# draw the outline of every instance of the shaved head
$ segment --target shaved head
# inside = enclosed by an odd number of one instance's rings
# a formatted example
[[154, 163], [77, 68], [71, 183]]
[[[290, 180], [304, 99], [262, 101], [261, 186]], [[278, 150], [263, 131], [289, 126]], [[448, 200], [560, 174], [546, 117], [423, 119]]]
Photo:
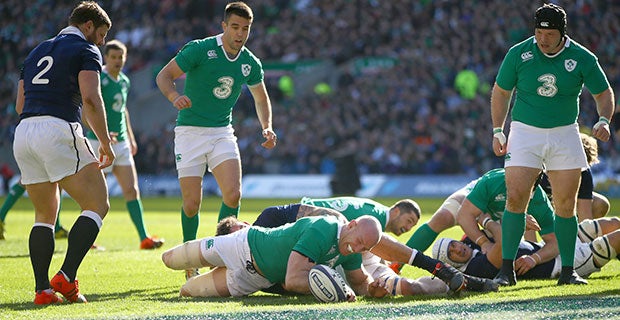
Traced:
[[377, 218], [369, 215], [365, 215], [356, 219], [357, 223], [357, 227], [359, 228], [358, 232], [360, 232], [364, 235], [363, 241], [368, 247], [368, 251], [373, 247], [379, 242], [381, 235], [381, 227], [380, 223]]

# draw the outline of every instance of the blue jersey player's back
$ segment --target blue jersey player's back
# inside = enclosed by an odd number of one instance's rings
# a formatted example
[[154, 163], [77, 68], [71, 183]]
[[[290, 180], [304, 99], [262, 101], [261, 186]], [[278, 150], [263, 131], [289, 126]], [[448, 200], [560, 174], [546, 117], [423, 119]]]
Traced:
[[101, 72], [102, 64], [101, 54], [95, 45], [87, 41], [77, 34], [71, 33], [62, 33], [57, 36], [42, 43], [33, 50], [26, 59], [22, 71], [22, 77], [24, 81], [25, 103], [19, 118], [23, 119], [34, 116], [48, 115], [63, 119], [69, 122], [81, 122], [81, 114], [82, 100], [78, 83], [78, 76], [81, 70], [89, 70]]

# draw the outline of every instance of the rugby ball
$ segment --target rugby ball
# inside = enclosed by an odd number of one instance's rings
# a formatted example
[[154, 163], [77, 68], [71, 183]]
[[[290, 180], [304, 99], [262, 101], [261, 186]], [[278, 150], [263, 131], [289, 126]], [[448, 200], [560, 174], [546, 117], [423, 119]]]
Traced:
[[354, 294], [352, 289], [348, 285], [343, 277], [335, 270], [328, 266], [319, 264], [314, 266], [309, 272], [308, 277], [310, 291], [316, 299], [322, 302], [338, 302], [347, 301], [350, 294]]

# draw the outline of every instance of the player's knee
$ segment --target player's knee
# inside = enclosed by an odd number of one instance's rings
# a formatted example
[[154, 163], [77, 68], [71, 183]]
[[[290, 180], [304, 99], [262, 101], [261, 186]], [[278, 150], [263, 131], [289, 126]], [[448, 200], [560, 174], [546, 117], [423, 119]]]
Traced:
[[222, 197], [224, 202], [228, 206], [234, 208], [238, 206], [241, 198], [241, 192], [240, 190], [235, 188], [236, 189], [233, 189], [227, 190], [222, 193]]
[[184, 212], [187, 217], [192, 217], [199, 213], [200, 207], [200, 201], [198, 200], [184, 200], [183, 204], [183, 208]]
[[215, 281], [213, 277], [213, 272], [209, 273], [190, 278], [181, 288], [179, 294], [184, 297], [224, 297], [231, 295], [228, 293], [218, 291]]
[[195, 240], [184, 243], [166, 251], [162, 255], [162, 261], [168, 268], [176, 270], [182, 270], [192, 268], [197, 268], [205, 266], [201, 258], [200, 244], [201, 240]]
[[123, 190], [123, 194], [124, 198], [128, 201], [136, 200], [138, 197], [138, 193], [139, 195], [138, 189], [134, 187], [130, 188], [126, 189], [128, 190]]
[[599, 237], [603, 235], [602, 230], [598, 221], [589, 219], [587, 219], [578, 224], [578, 237], [581, 241], [586, 243], [590, 242]]
[[610, 209], [610, 204], [607, 198], [601, 195], [599, 196], [594, 196], [594, 198], [592, 204], [592, 212], [593, 218], [601, 218], [605, 216], [606, 216]]

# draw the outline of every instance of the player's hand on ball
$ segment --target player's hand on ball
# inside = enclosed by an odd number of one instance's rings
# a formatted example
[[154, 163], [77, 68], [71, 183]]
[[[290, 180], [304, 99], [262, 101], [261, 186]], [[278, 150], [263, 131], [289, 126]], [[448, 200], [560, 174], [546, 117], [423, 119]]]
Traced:
[[262, 135], [267, 140], [260, 145], [268, 149], [271, 149], [275, 147], [277, 143], [277, 136], [274, 131], [270, 128], [269, 128], [262, 130]]

